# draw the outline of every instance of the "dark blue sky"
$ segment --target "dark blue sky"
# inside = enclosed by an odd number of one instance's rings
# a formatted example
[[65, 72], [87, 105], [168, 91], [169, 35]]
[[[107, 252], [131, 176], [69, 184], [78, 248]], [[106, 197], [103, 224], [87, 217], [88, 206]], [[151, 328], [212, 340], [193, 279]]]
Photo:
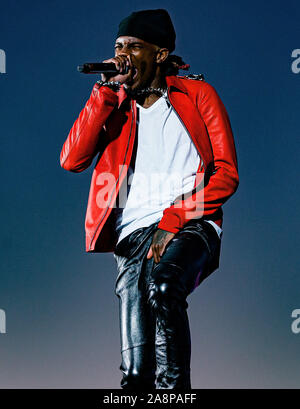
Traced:
[[189, 297], [189, 313], [192, 339], [192, 384], [193, 388], [262, 387], [298, 387], [300, 383], [300, 336], [291, 332], [292, 310], [300, 308], [299, 247], [299, 192], [298, 187], [300, 74], [291, 72], [292, 50], [300, 48], [300, 3], [296, 0], [264, 2], [258, 1], [134, 1], [129, 2], [57, 1], [10, 1], [2, 4], [0, 22], [0, 48], [7, 52], [6, 74], [0, 74], [1, 152], [2, 197], [1, 202], [1, 256], [0, 307], [6, 311], [8, 333], [0, 335], [0, 387], [118, 388], [121, 379], [119, 341], [118, 300], [113, 291], [117, 272], [112, 254], [89, 254], [85, 252], [84, 219], [93, 165], [81, 174], [68, 173], [59, 166], [59, 153], [70, 129], [89, 96], [97, 76], [85, 76], [75, 71], [78, 64], [110, 58], [119, 21], [133, 11], [152, 8], [166, 8], [172, 17], [177, 35], [176, 53], [191, 65], [190, 73], [203, 73], [207, 82], [214, 86], [224, 102], [231, 120], [238, 156], [240, 183], [237, 193], [224, 205], [224, 231], [219, 269]]

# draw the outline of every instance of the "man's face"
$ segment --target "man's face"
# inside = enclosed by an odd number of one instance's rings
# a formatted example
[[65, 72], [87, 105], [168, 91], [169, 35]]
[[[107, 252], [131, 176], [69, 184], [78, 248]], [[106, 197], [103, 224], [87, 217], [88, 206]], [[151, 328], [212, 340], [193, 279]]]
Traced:
[[140, 89], [149, 86], [153, 80], [156, 74], [156, 60], [157, 52], [160, 48], [155, 45], [151, 44], [135, 37], [125, 36], [121, 36], [117, 38], [115, 45], [115, 56], [122, 55], [129, 55], [133, 68], [133, 74], [129, 81], [126, 82], [131, 89]]

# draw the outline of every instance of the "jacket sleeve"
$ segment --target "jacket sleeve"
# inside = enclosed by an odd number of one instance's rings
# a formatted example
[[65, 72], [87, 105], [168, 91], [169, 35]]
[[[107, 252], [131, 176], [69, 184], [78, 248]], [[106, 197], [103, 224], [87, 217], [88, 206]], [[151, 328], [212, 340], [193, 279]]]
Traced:
[[185, 224], [190, 219], [214, 214], [234, 193], [237, 189], [239, 183], [238, 166], [235, 145], [230, 122], [227, 112], [221, 100], [213, 86], [203, 81], [198, 101], [198, 109], [205, 123], [211, 143], [214, 159], [214, 172], [210, 175], [208, 183], [201, 183], [202, 191], [200, 195], [194, 191], [183, 199], [181, 195], [175, 199], [171, 206], [164, 210], [162, 219], [157, 227], [174, 233], [179, 231]]
[[114, 91], [107, 87], [103, 87], [99, 88], [98, 84], [94, 84], [91, 94], [84, 107], [72, 127], [66, 140], [63, 145], [60, 155], [60, 165], [65, 169], [74, 172], [80, 172], [88, 168], [97, 153], [97, 149], [100, 133], [103, 129], [106, 120], [114, 108], [118, 100], [118, 96]]

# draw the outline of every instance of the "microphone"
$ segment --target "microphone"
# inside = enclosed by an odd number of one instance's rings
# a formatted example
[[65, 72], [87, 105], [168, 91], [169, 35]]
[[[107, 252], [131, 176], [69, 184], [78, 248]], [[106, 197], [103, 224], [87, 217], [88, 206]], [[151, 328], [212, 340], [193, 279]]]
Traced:
[[[85, 63], [82, 65], [77, 66], [77, 70], [82, 73], [87, 74], [109, 73], [112, 74], [119, 74], [119, 72], [116, 67], [114, 63]], [[130, 67], [126, 66], [125, 73], [128, 73], [129, 68]]]

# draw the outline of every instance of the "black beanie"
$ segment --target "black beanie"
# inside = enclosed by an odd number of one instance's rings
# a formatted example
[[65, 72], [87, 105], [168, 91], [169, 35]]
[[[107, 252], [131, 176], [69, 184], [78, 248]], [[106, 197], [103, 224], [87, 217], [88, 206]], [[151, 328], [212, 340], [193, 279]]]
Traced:
[[171, 53], [175, 48], [175, 43], [176, 33], [170, 17], [167, 11], [163, 9], [157, 9], [155, 10], [146, 10], [130, 13], [132, 14], [125, 18], [120, 23], [117, 38], [121, 36], [130, 36], [135, 37], [158, 46], [167, 48]]

